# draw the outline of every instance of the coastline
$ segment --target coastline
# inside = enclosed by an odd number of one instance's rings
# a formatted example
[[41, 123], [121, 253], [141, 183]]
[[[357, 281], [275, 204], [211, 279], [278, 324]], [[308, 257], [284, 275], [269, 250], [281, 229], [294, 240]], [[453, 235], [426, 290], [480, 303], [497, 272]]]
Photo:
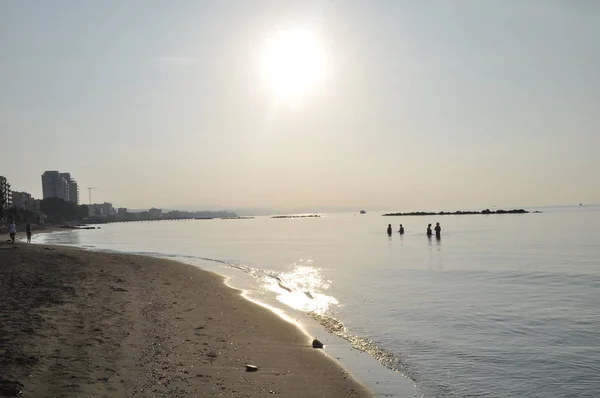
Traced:
[[[336, 396], [340, 395], [371, 396], [370, 392], [324, 352], [310, 347], [311, 339], [302, 330], [268, 310], [242, 297], [240, 291], [228, 287], [221, 276], [178, 262], [150, 257], [89, 251], [58, 246], [11, 244], [1, 242], [0, 247], [0, 305], [5, 309], [0, 326], [0, 340], [4, 358], [0, 363], [0, 389], [16, 396], [64, 395], [81, 396], [209, 396], [222, 394], [228, 396], [260, 396], [268, 394], [280, 394], [288, 396]], [[245, 372], [246, 363], [259, 366], [258, 372]]]

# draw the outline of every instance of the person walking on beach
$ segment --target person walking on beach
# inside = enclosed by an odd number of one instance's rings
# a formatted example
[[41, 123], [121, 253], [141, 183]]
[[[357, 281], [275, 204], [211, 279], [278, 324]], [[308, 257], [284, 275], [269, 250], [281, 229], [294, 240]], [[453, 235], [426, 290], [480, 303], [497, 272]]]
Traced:
[[30, 223], [27, 223], [26, 228], [27, 239], [27, 243], [31, 243], [32, 232]]
[[392, 233], [392, 229], [391, 224], [388, 224], [387, 233], [390, 237]]
[[432, 235], [432, 233], [431, 224], [428, 224], [427, 231], [427, 233], [426, 231], [428, 237], [431, 237]]
[[439, 222], [437, 222], [436, 225], [435, 230], [436, 238], [439, 239], [441, 238], [441, 228]]
[[16, 226], [13, 220], [11, 220], [9, 226], [9, 235], [12, 243], [14, 244], [15, 240], [16, 232]]
[[399, 229], [399, 231], [398, 231], [400, 234], [401, 235], [405, 234], [404, 233], [404, 228], [402, 224], [400, 224]]

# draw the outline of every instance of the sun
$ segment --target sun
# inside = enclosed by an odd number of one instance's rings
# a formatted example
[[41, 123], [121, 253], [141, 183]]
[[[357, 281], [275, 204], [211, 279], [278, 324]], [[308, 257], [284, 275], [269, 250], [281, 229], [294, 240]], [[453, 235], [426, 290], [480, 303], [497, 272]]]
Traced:
[[285, 30], [279, 31], [266, 41], [261, 58], [261, 70], [265, 82], [278, 100], [294, 102], [301, 101], [321, 84], [325, 77], [326, 67], [326, 60], [325, 51], [319, 40], [316, 32], [302, 28], [292, 28]]

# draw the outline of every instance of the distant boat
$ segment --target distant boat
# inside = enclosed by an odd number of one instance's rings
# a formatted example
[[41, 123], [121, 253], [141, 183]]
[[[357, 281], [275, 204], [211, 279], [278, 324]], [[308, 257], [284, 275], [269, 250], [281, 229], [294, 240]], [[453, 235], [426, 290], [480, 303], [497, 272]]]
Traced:
[[366, 214], [366, 211], [365, 210], [361, 210], [360, 213], [361, 214]]

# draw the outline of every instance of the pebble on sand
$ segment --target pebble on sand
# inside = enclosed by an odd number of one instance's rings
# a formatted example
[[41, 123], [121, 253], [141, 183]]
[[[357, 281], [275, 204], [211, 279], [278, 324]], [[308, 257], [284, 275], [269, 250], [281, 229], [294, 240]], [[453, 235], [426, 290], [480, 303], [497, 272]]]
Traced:
[[315, 348], [322, 348], [324, 347], [323, 343], [319, 341], [319, 340], [315, 338], [312, 343], [312, 347]]
[[219, 353], [213, 350], [212, 350], [207, 353], [207, 355], [208, 357], [215, 358], [219, 356]]
[[250, 364], [246, 364], [246, 371], [249, 372], [254, 372], [258, 370], [258, 366]]

